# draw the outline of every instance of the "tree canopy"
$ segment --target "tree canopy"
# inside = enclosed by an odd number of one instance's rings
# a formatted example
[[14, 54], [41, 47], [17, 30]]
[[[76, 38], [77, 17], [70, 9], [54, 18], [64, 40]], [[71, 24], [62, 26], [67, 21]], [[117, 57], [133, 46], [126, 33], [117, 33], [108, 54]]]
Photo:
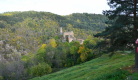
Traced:
[[[138, 20], [137, 22], [138, 18], [137, 15], [136, 17], [138, 11], [137, 4], [138, 3], [137, 0], [108, 0], [108, 5], [110, 6], [111, 10], [107, 10], [103, 11], [103, 14], [107, 16], [108, 17], [108, 21], [106, 21], [106, 25], [107, 23], [108, 27], [106, 27], [105, 31], [104, 31], [101, 33], [96, 34], [95, 36], [98, 37], [103, 37], [106, 41], [106, 39], [110, 39], [110, 48], [108, 45], [107, 49], [108, 47], [108, 52], [113, 52], [117, 50], [123, 50], [127, 48], [128, 49], [134, 47], [131, 45], [136, 43], [135, 42], [136, 38], [138, 38], [138, 35], [135, 34], [138, 34], [137, 30], [138, 26], [137, 27]], [[101, 41], [99, 45], [105, 44], [104, 41], [102, 43]], [[135, 67], [138, 67], [138, 60], [136, 60], [137, 62], [136, 61], [137, 66]], [[134, 56], [138, 56], [137, 54]]]

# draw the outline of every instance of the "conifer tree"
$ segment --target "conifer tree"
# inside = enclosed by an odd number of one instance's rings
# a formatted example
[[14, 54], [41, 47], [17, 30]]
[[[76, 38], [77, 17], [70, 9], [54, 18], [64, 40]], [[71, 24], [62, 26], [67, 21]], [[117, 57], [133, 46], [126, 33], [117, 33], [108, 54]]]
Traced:
[[[136, 47], [137, 49], [138, 45], [135, 44], [135, 42], [138, 37], [138, 30], [137, 32], [138, 26], [138, 19], [137, 15], [138, 11], [138, 0], [108, 0], [108, 5], [110, 6], [111, 10], [102, 11], [104, 12], [102, 13], [108, 17], [108, 21], [105, 23], [108, 24], [108, 28], [107, 26], [104, 32], [96, 34], [95, 37], [102, 37], [106, 39], [110, 39], [110, 47], [108, 47], [108, 52], [113, 52], [117, 50], [125, 50], [123, 49], [132, 47], [131, 44], [134, 44], [135, 46], [135, 68], [138, 68], [138, 53], [136, 51]], [[105, 44], [105, 41], [98, 43], [100, 45]]]

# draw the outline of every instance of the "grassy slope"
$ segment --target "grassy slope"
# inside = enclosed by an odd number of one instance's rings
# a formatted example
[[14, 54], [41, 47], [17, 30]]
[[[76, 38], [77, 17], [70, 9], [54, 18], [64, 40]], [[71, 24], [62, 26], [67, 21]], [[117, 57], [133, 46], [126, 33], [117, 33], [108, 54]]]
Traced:
[[33, 78], [32, 80], [85, 80], [87, 79], [92, 80], [96, 78], [101, 76], [102, 75], [106, 73], [111, 73], [115, 71], [115, 70], [120, 68], [123, 67], [130, 66], [134, 64], [134, 54], [130, 54], [126, 55], [116, 54], [111, 58], [110, 59], [106, 53], [104, 56], [103, 54], [103, 56], [92, 60], [79, 65], [74, 66], [60, 71], [47, 75], [40, 77]]

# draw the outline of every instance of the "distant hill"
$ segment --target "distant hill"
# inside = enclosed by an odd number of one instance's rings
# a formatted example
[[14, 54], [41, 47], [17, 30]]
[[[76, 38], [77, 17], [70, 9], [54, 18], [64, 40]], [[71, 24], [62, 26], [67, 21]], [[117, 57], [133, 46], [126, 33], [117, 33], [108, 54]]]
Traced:
[[15, 23], [25, 21], [23, 20], [29, 17], [33, 19], [36, 18], [39, 20], [46, 19], [54, 20], [52, 21], [58, 22], [59, 26], [62, 27], [68, 27], [67, 23], [68, 24], [70, 24], [74, 27], [72, 28], [88, 29], [87, 30], [89, 29], [93, 31], [101, 31], [107, 26], [104, 23], [107, 18], [103, 15], [99, 14], [95, 14], [81, 13], [74, 13], [66, 16], [62, 16], [55, 14], [47, 12], [38, 12], [32, 11], [29, 11], [25, 12], [5, 12], [5, 13], [0, 15], [0, 20], [4, 20], [5, 21], [9, 24], [14, 25]]
[[81, 13], [83, 14], [79, 13], [73, 13], [73, 14], [66, 16], [66, 18], [74, 22], [73, 25], [75, 26], [72, 26], [77, 28], [89, 30], [89, 29], [93, 31], [101, 31], [106, 27], [105, 23], [104, 23], [107, 18], [103, 15], [99, 14], [95, 14]]
[[21, 50], [22, 49], [28, 51], [26, 52], [31, 52], [36, 51], [40, 44], [41, 45], [43, 43], [47, 43], [50, 38], [55, 38], [59, 33], [60, 26], [61, 27], [63, 27], [63, 31], [73, 31], [76, 38], [81, 38], [86, 39], [90, 34], [91, 36], [95, 33], [104, 30], [104, 28], [107, 26], [103, 23], [106, 19], [107, 18], [103, 15], [97, 14], [79, 13], [74, 13], [66, 16], [62, 16], [48, 12], [40, 12], [32, 11], [28, 11], [26, 12], [7, 12], [0, 14], [0, 40], [5, 40], [6, 43], [12, 45], [13, 47], [14, 45], [17, 50]]

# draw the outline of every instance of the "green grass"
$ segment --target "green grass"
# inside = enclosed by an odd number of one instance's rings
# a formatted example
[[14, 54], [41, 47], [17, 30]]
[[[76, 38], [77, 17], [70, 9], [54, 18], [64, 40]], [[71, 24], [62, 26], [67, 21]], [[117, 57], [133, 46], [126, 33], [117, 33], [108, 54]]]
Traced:
[[133, 80], [138, 80], [138, 73], [135, 73], [131, 75], [132, 79]]
[[[134, 64], [135, 63], [134, 58], [135, 58], [134, 56], [134, 52], [133, 54], [123, 55], [116, 53], [113, 57], [109, 58], [108, 55], [108, 54], [103, 55], [100, 57], [87, 62], [83, 63], [79, 65], [74, 66], [60, 71], [46, 75], [45, 75], [41, 77], [36, 77], [30, 80], [85, 80], [90, 79], [88, 80], [93, 80], [103, 75], [108, 73], [109, 74], [115, 72], [116, 70], [121, 68], [122, 67], [130, 66]], [[134, 75], [136, 74], [132, 75], [132, 76], [136, 76]]]

